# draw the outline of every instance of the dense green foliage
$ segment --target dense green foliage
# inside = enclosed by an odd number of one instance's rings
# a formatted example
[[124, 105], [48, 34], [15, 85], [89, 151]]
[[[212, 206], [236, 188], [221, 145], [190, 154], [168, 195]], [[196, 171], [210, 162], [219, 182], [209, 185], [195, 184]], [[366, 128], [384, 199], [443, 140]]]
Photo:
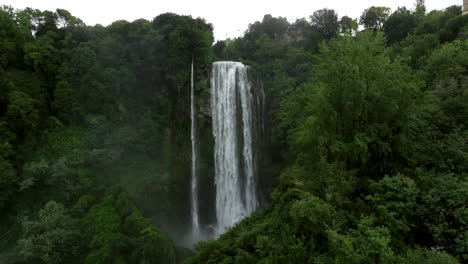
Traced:
[[90, 27], [64, 10], [53, 12], [28, 9], [18, 11], [4, 6], [0, 11], [0, 247], [0, 263], [175, 263], [181, 254], [167, 234], [160, 230], [170, 231], [175, 238], [186, 233], [189, 220], [187, 184], [189, 175], [189, 70], [192, 56], [197, 64], [197, 89], [202, 90], [211, 58], [212, 26], [201, 19], [164, 13], [153, 20], [117, 21], [106, 27], [98, 25]]
[[[251, 25], [242, 37], [213, 43], [212, 26], [202, 19], [166, 13], [151, 20], [117, 21], [108, 26], [88, 26], [65, 10], [45, 11], [0, 7], [0, 263], [179, 263], [275, 263], [463, 263], [468, 261], [468, 123], [468, 16], [462, 16], [459, 5], [427, 13], [423, 0], [417, 0], [414, 10], [400, 8], [393, 12], [385, 7], [370, 7], [357, 19], [339, 17], [335, 10], [323, 9], [291, 24], [286, 18], [268, 15]], [[190, 62], [195, 61], [195, 86], [200, 144], [201, 206], [201, 223], [213, 223], [212, 202], [205, 199], [213, 190], [213, 161], [208, 79], [211, 62], [215, 60], [236, 60], [251, 65], [254, 85], [263, 85], [267, 97], [266, 136], [259, 145], [262, 153], [257, 177], [266, 207], [247, 218], [216, 240], [201, 242], [195, 246], [195, 253], [180, 247], [189, 232], [190, 132]]]
[[356, 27], [342, 27], [338, 21], [353, 21], [346, 18], [340, 19], [329, 10], [315, 12], [310, 21], [301, 20], [289, 25], [284, 19], [268, 16], [250, 26], [244, 37], [231, 41], [217, 42], [215, 51], [218, 57], [245, 61], [253, 65], [262, 77], [269, 101], [271, 140], [270, 164], [265, 163], [267, 178], [281, 170], [270, 206], [246, 219], [217, 240], [198, 243], [196, 255], [184, 263], [456, 263], [468, 261], [467, 208], [468, 200], [467, 65], [468, 59], [467, 16], [461, 16], [460, 7], [450, 7], [443, 11], [433, 11], [425, 15], [424, 1], [418, 1], [416, 11], [401, 8], [392, 13], [384, 7], [371, 7], [363, 12], [360, 22], [366, 29], [356, 33]]

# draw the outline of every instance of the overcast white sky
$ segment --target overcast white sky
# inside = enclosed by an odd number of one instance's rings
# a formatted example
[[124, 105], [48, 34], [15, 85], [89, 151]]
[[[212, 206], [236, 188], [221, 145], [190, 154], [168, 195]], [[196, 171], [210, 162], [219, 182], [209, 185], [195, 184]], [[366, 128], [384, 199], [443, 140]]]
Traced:
[[[130, 21], [141, 18], [150, 20], [159, 14], [168, 12], [205, 18], [208, 22], [213, 24], [215, 39], [224, 39], [228, 37], [236, 37], [242, 34], [247, 28], [248, 24], [262, 19], [264, 14], [286, 17], [291, 23], [298, 18], [308, 17], [316, 10], [324, 8], [336, 9], [340, 17], [346, 15], [357, 19], [364, 9], [373, 6], [387, 6], [394, 10], [401, 5], [409, 8], [413, 8], [415, 0], [280, 0], [233, 0], [229, 1], [217, 0], [155, 0], [151, 1], [145, 0], [51, 0], [0, 0], [0, 5], [10, 5], [16, 8], [30, 7], [43, 10], [53, 10], [60, 8], [68, 10], [75, 16], [82, 19], [87, 25], [101, 24], [106, 26], [116, 20], [122, 19]], [[463, 0], [426, 0], [427, 10], [442, 9], [455, 4], [462, 5]]]

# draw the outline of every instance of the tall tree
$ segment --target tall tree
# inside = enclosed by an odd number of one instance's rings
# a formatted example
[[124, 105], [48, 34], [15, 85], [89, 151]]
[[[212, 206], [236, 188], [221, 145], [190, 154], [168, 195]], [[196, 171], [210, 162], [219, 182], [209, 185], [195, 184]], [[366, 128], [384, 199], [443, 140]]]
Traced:
[[358, 36], [357, 41], [348, 36], [333, 42], [330, 47], [323, 46], [316, 63], [315, 82], [306, 88], [303, 98], [309, 98], [308, 105], [303, 112], [304, 117], [291, 137], [301, 153], [314, 156], [323, 151], [329, 160], [346, 162], [348, 169], [361, 168], [363, 175], [381, 176], [395, 169], [400, 159], [399, 155], [404, 135], [413, 107], [412, 99], [418, 92], [420, 85], [408, 69], [399, 60], [392, 62], [385, 53], [383, 33], [379, 33], [375, 38], [370, 32]]
[[390, 14], [390, 8], [386, 7], [376, 6], [372, 6], [364, 11], [361, 16], [360, 19], [360, 24], [364, 25], [366, 29], [370, 29], [375, 31], [384, 29], [383, 28], [383, 26], [385, 22], [388, 18]]
[[424, 16], [426, 12], [426, 9], [425, 0], [416, 0], [415, 7], [415, 14], [419, 16]]
[[347, 16], [343, 16], [340, 20], [339, 25], [341, 35], [342, 34], [349, 35], [353, 35], [353, 33], [357, 31], [358, 27], [358, 25], [357, 20], [351, 18]]
[[324, 39], [328, 40], [336, 37], [338, 33], [339, 27], [338, 16], [335, 10], [331, 9], [320, 9], [322, 10], [315, 11], [310, 18], [312, 26], [318, 30]]
[[418, 20], [417, 17], [404, 7], [398, 9], [384, 22], [383, 29], [385, 33], [388, 43], [392, 44], [400, 41], [407, 37], [414, 29], [417, 25]]

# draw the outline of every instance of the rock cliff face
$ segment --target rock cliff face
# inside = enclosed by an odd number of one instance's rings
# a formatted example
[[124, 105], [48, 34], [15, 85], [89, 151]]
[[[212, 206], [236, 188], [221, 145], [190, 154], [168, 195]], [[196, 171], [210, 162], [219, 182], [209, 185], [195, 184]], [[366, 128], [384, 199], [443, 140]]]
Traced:
[[199, 210], [199, 220], [201, 228], [205, 232], [211, 232], [212, 227], [216, 221], [216, 216], [212, 213], [215, 206], [214, 170], [214, 155], [213, 151], [214, 147], [214, 141], [212, 131], [212, 119], [210, 95], [210, 73], [211, 65], [207, 66], [203, 68], [199, 77], [198, 88], [196, 84], [195, 99], [197, 111], [197, 132], [199, 145], [198, 148], [199, 157], [198, 164], [198, 182]]

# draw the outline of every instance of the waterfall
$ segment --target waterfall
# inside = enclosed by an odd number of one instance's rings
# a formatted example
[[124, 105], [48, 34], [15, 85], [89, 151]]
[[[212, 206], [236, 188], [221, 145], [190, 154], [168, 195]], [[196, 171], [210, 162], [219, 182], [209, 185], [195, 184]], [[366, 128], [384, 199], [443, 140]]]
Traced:
[[199, 214], [198, 203], [198, 199], [197, 164], [198, 160], [197, 153], [196, 120], [196, 110], [194, 98], [194, 67], [193, 58], [192, 56], [191, 69], [191, 125], [191, 144], [192, 152], [191, 175], [191, 207], [192, 229], [192, 236], [191, 240], [195, 241], [199, 240], [200, 236]]
[[216, 209], [217, 225], [215, 231], [217, 236], [221, 234], [257, 209], [258, 203], [255, 174], [256, 168], [253, 148], [255, 134], [253, 130], [257, 128], [255, 111], [257, 111], [260, 93], [255, 92], [247, 74], [248, 67], [239, 62], [215, 62], [212, 67], [211, 88], [211, 96], [213, 127], [213, 132], [215, 143], [214, 155], [215, 165]]

